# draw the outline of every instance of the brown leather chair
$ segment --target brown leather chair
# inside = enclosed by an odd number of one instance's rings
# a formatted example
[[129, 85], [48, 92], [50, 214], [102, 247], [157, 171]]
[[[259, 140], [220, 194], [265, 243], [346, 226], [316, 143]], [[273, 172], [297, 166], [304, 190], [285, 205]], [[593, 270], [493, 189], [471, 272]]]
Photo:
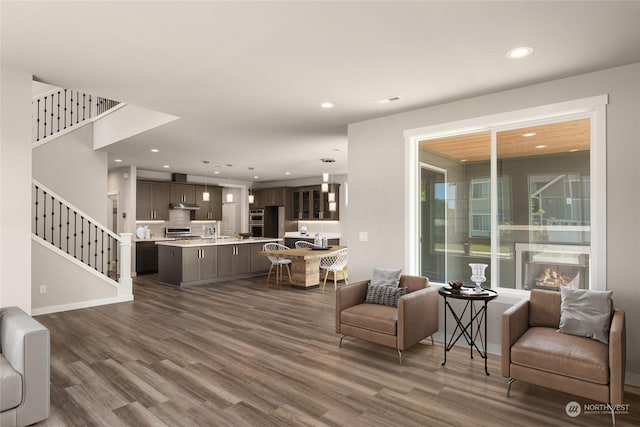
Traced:
[[336, 296], [336, 333], [341, 334], [340, 341], [340, 347], [344, 336], [350, 336], [397, 349], [400, 360], [402, 364], [402, 352], [430, 335], [433, 344], [432, 334], [438, 330], [438, 298], [437, 287], [428, 285], [428, 279], [424, 277], [401, 275], [399, 287], [409, 287], [409, 292], [399, 298], [397, 307], [365, 303], [369, 280], [355, 283], [337, 289]]
[[611, 308], [611, 321], [608, 345], [593, 339], [558, 332], [561, 313], [561, 292], [541, 290], [532, 290], [529, 299], [521, 300], [502, 314], [502, 376], [508, 378], [507, 397], [513, 382], [517, 379], [522, 381], [609, 404], [615, 426], [613, 405], [622, 404], [625, 377], [626, 347], [625, 315], [623, 310]]

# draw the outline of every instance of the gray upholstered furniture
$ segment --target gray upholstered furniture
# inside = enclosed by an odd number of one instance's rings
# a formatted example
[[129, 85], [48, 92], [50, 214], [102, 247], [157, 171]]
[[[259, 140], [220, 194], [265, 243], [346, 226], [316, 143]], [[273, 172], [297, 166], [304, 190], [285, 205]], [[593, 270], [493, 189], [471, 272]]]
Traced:
[[355, 283], [336, 289], [336, 333], [341, 334], [340, 346], [345, 335], [365, 340], [396, 349], [402, 363], [402, 352], [425, 338], [430, 336], [438, 330], [438, 298], [437, 287], [428, 285], [428, 279], [424, 277], [401, 275], [399, 287], [409, 287], [409, 292], [399, 298], [397, 307], [378, 304], [365, 303], [369, 281]]
[[626, 344], [625, 317], [624, 311], [610, 306], [611, 319], [608, 344], [590, 338], [562, 333], [558, 331], [561, 317], [561, 292], [541, 290], [532, 290], [529, 298], [521, 301], [504, 312], [502, 318], [502, 376], [508, 378], [507, 396], [515, 379], [590, 399], [611, 404], [622, 404], [624, 388]]
[[23, 426], [29, 425], [45, 419], [49, 416], [50, 404], [50, 342], [49, 331], [36, 320], [17, 307], [0, 308], [0, 425], [4, 427]]

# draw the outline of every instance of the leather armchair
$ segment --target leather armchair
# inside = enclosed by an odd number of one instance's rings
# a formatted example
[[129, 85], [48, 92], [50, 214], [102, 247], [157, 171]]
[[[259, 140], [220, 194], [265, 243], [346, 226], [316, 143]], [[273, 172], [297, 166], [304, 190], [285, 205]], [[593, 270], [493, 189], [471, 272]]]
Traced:
[[336, 333], [341, 334], [340, 341], [340, 347], [344, 337], [349, 336], [365, 340], [396, 349], [402, 364], [402, 351], [406, 350], [425, 338], [430, 336], [433, 345], [433, 335], [438, 329], [438, 298], [437, 287], [428, 286], [428, 279], [424, 277], [401, 275], [399, 287], [409, 287], [409, 292], [399, 298], [397, 307], [365, 303], [369, 280], [356, 283], [337, 289], [336, 296]]
[[26, 426], [45, 419], [49, 416], [50, 406], [50, 341], [49, 330], [42, 325], [36, 320], [17, 307], [0, 308], [0, 425], [4, 427]]
[[529, 299], [521, 300], [502, 314], [502, 376], [508, 378], [507, 397], [515, 379], [613, 405], [622, 403], [624, 389], [626, 345], [625, 315], [624, 310], [611, 308], [611, 321], [608, 345], [590, 338], [565, 334], [557, 332], [560, 322], [561, 296], [560, 292], [541, 290], [532, 290]]

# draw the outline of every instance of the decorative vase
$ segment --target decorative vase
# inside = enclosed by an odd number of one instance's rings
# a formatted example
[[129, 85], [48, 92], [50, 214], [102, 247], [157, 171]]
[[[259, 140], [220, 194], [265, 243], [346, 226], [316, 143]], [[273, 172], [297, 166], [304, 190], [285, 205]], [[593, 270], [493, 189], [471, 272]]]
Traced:
[[472, 263], [468, 264], [471, 267], [472, 273], [470, 280], [476, 284], [474, 291], [483, 291], [481, 284], [486, 281], [485, 271], [488, 266], [487, 264], [477, 263]]

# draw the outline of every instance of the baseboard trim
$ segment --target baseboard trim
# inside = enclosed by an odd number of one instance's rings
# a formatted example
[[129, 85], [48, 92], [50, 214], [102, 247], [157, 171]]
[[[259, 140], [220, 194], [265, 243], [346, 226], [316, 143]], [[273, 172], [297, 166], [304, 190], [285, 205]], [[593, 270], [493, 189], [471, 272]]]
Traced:
[[133, 295], [123, 295], [125, 296], [120, 296], [101, 299], [77, 302], [78, 303], [72, 303], [55, 306], [36, 308], [32, 308], [31, 312], [32, 316], [42, 315], [73, 310], [94, 307], [104, 305], [133, 301]]

